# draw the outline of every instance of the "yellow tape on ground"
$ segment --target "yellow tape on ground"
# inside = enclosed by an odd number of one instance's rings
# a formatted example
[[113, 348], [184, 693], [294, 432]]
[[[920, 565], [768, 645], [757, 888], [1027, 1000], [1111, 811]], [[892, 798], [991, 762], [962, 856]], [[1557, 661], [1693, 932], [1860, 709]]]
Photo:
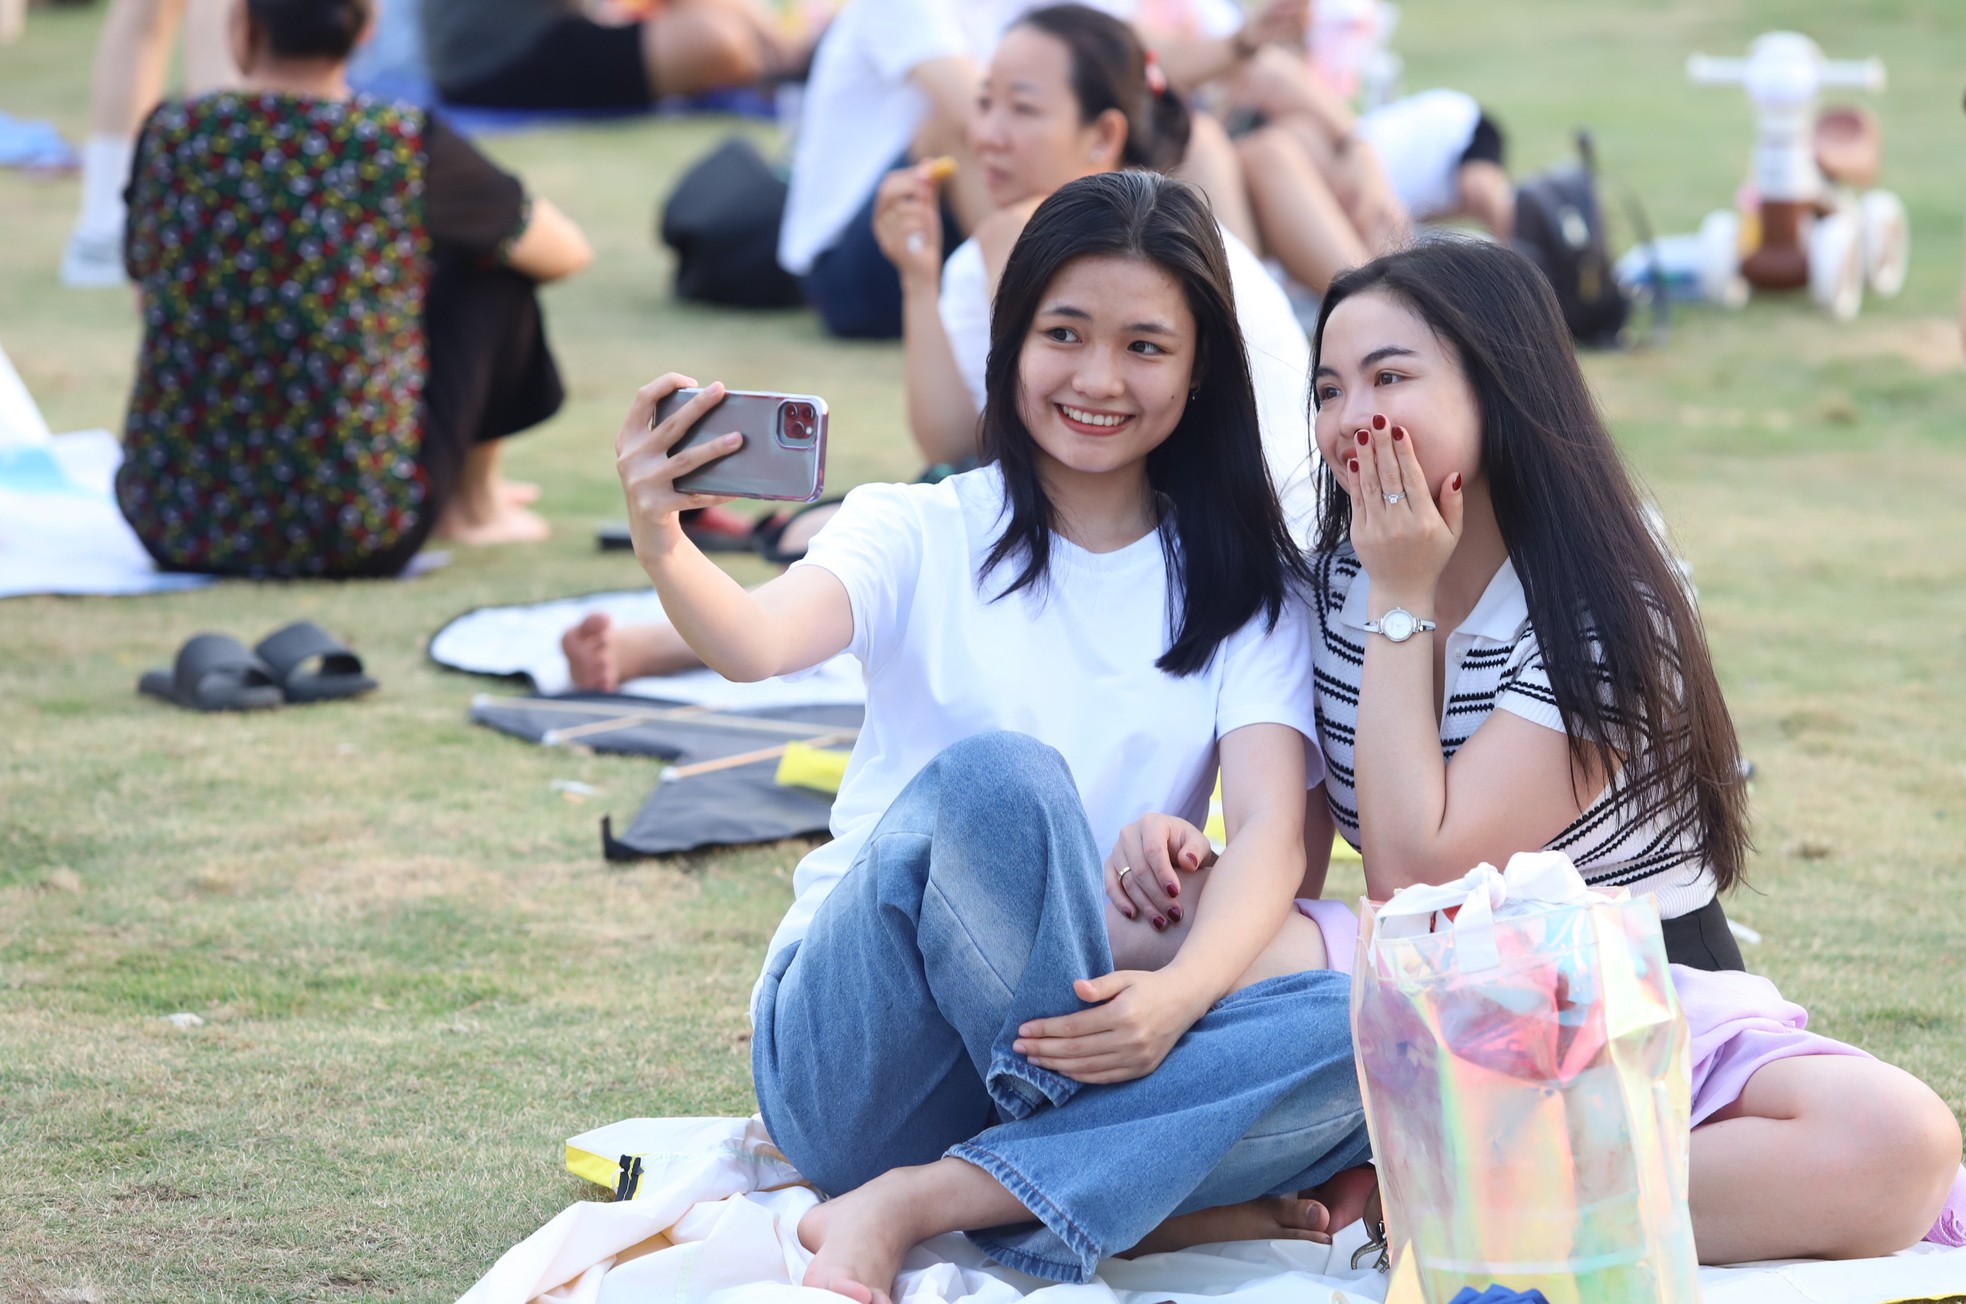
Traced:
[[793, 742], [786, 746], [775, 773], [775, 782], [782, 786], [794, 786], [837, 794], [843, 779], [849, 756], [848, 752], [824, 749], [805, 743]]

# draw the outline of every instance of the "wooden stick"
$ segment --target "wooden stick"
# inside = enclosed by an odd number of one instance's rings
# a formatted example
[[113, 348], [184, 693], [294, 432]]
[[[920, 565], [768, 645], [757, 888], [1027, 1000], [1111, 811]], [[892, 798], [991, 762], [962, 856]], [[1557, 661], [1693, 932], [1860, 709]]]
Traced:
[[[793, 743], [788, 743], [683, 766], [673, 766], [663, 773], [663, 781], [673, 781], [742, 766], [760, 761], [782, 757]], [[859, 735], [856, 729], [797, 741], [805, 745], [818, 746], [853, 741]]]

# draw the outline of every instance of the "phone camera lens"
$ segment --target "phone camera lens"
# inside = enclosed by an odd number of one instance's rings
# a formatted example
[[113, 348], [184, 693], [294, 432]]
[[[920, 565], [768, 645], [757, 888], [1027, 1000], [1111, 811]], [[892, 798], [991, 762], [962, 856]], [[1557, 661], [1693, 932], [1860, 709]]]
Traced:
[[787, 444], [804, 444], [816, 440], [816, 409], [809, 403], [787, 403], [783, 409], [782, 436]]

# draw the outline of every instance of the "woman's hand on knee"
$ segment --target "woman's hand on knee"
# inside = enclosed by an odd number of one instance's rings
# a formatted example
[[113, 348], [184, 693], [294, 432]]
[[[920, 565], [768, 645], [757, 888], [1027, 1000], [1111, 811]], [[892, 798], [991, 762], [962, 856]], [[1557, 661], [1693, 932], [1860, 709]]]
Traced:
[[1150, 814], [1123, 829], [1105, 863], [1105, 883], [1108, 899], [1128, 919], [1146, 918], [1158, 931], [1181, 921], [1185, 913], [1180, 901], [1182, 875], [1212, 866], [1217, 856], [1204, 833], [1186, 820], [1163, 814]]
[[639, 389], [616, 439], [617, 469], [627, 500], [631, 532], [639, 556], [671, 544], [682, 535], [676, 515], [683, 510], [728, 503], [729, 497], [678, 490], [675, 480], [741, 447], [742, 436], [734, 432], [703, 439], [678, 454], [671, 451], [696, 422], [721, 402], [725, 392], [721, 384], [713, 383], [666, 419], [654, 420], [659, 404], [678, 390], [697, 385], [693, 379], [670, 372]]
[[1185, 1031], [1207, 1011], [1190, 986], [1161, 972], [1119, 970], [1093, 979], [1082, 979], [1073, 984], [1077, 996], [1094, 1007], [1072, 1015], [1030, 1021], [1021, 1026], [1013, 1050], [1034, 1064], [1082, 1083], [1116, 1083], [1144, 1077], [1158, 1067]]

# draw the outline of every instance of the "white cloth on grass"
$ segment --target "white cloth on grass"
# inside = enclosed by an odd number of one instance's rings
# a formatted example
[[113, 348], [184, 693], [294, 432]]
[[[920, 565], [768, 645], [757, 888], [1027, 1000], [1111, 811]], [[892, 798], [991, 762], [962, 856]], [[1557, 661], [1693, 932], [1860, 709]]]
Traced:
[[[651, 1299], [673, 1304], [837, 1304], [839, 1297], [797, 1287], [811, 1256], [797, 1240], [797, 1223], [818, 1199], [773, 1146], [756, 1118], [632, 1119], [598, 1130], [588, 1147], [642, 1155], [644, 1172], [635, 1199], [619, 1203], [577, 1202], [508, 1252], [461, 1298], [461, 1304], [638, 1304]], [[1097, 1279], [1084, 1285], [1052, 1285], [992, 1264], [958, 1234], [934, 1238], [909, 1254], [894, 1293], [895, 1304], [1200, 1304], [1365, 1304], [1385, 1299], [1386, 1279], [1375, 1271], [1351, 1272], [1350, 1255], [1363, 1241], [1363, 1226], [1354, 1222], [1329, 1246], [1287, 1241], [1246, 1242], [1102, 1263]], [[1886, 1258], [1832, 1262], [1811, 1261], [1700, 1269], [1705, 1304], [1868, 1304], [1966, 1294], [1966, 1251], [1923, 1245]]]
[[[499, 676], [526, 676], [541, 695], [565, 694], [574, 688], [560, 639], [568, 629], [593, 612], [607, 612], [618, 626], [667, 622], [659, 596], [647, 588], [506, 606], [479, 608], [449, 621], [431, 640], [430, 657], [440, 665], [465, 672]], [[843, 654], [797, 676], [744, 683], [729, 681], [708, 668], [627, 681], [617, 690], [624, 694], [731, 710], [765, 710], [783, 706], [859, 704], [866, 699], [859, 664]]]
[[125, 520], [113, 497], [113, 478], [123, 453], [112, 433], [98, 429], [55, 436], [43, 442], [0, 444], [0, 598], [39, 594], [78, 595], [127, 595], [201, 587], [212, 582], [209, 577], [160, 572]]
[[[1251, 250], [1225, 227], [1221, 232], [1229, 264], [1239, 324], [1248, 353], [1266, 464], [1294, 538], [1306, 543], [1316, 520], [1315, 454], [1309, 432], [1308, 401], [1309, 341], [1284, 291]], [[990, 336], [991, 291], [980, 246], [970, 239], [953, 250], [943, 269], [939, 311], [957, 366], [977, 410], [982, 411]]]
[[865, 485], [853, 491], [795, 568], [818, 567], [839, 579], [852, 605], [853, 635], [847, 650], [866, 670], [869, 708], [832, 811], [833, 840], [809, 853], [794, 873], [795, 901], [768, 946], [771, 955], [803, 937], [820, 903], [844, 875], [891, 802], [928, 762], [956, 741], [993, 729], [1023, 732], [1059, 750], [1069, 765], [1102, 855], [1126, 824], [1153, 810], [1204, 823], [1216, 774], [1218, 738], [1246, 725], [1279, 722], [1304, 734], [1309, 784], [1323, 775], [1316, 746], [1308, 627], [1300, 604], [1289, 603], [1273, 631], [1260, 614], [1225, 641], [1208, 667], [1192, 676], [1172, 677], [1154, 665], [1169, 645], [1168, 570], [1157, 532], [1113, 552], [1095, 555], [1053, 534], [1048, 579], [1041, 595], [1024, 592], [991, 601], [1017, 572], [1015, 558], [979, 583], [978, 567], [1001, 531], [1004, 503], [1002, 475], [994, 465], [951, 477], [935, 485]]

